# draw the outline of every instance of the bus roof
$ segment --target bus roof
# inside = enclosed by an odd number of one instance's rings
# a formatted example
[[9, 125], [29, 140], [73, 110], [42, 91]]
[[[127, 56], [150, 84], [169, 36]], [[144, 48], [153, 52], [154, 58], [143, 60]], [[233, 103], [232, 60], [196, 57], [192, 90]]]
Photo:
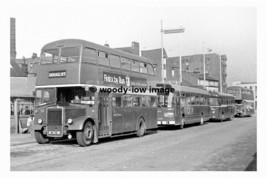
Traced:
[[234, 89], [240, 89], [249, 91], [253, 91], [253, 90], [239, 86], [230, 86], [225, 89], [228, 90], [231, 89], [229, 90]]
[[221, 97], [234, 98], [235, 96], [231, 94], [219, 92], [212, 91], [209, 93], [213, 96]]
[[[206, 90], [198, 88], [193, 87], [183, 86], [175, 84], [166, 84], [164, 85], [169, 86], [175, 89], [176, 92], [192, 93], [196, 93], [206, 95], [210, 95], [210, 93]], [[158, 85], [162, 85], [162, 88], [164, 84], [161, 83], [161, 84]]]
[[61, 39], [63, 40], [59, 40], [51, 42], [42, 47], [42, 51], [45, 49], [49, 49], [61, 47], [71, 47], [83, 45], [85, 47], [87, 47], [106, 52], [121, 56], [128, 58], [129, 58], [143, 62], [150, 63], [150, 64], [152, 63], [149, 59], [136, 55], [124, 52], [124, 51], [119, 50], [111, 48], [106, 46], [100, 45], [95, 43], [80, 39]]

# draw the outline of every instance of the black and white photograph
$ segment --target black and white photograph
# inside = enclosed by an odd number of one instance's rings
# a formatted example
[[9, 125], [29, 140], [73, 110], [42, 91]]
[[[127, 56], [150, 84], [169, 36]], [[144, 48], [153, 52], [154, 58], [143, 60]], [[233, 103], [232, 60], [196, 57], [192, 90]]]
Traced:
[[[3, 78], [6, 91], [1, 91], [5, 107], [3, 116], [5, 131], [1, 145], [7, 147], [5, 165], [9, 174], [25, 172], [78, 171], [99, 173], [108, 171], [119, 173], [125, 172], [142, 173], [153, 172], [153, 176], [158, 173], [173, 173], [177, 176], [181, 172], [248, 172], [259, 173], [264, 166], [258, 163], [258, 158], [264, 160], [258, 153], [258, 149], [264, 150], [258, 140], [258, 127], [264, 127], [262, 122], [258, 123], [258, 111], [263, 105], [258, 106], [257, 63], [259, 56], [259, 19], [264, 18], [258, 13], [264, 10], [262, 1], [234, 1], [230, 3], [219, 1], [183, 1], [121, 0], [101, 1], [69, 0], [64, 1], [56, 0], [1, 1], [4, 22], [1, 26], [7, 32], [4, 43], [6, 56], [4, 67], [7, 72]], [[264, 83], [263, 73], [259, 82]], [[260, 120], [264, 120], [264, 115], [260, 115]], [[262, 132], [259, 137], [265, 137]]]

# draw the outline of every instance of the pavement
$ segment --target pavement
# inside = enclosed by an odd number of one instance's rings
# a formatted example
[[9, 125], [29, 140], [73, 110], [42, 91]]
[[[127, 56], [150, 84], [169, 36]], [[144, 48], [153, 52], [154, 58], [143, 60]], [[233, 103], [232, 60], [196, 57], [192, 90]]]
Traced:
[[10, 134], [10, 145], [13, 146], [23, 145], [27, 144], [36, 143], [36, 141], [34, 137], [35, 136], [33, 136], [29, 133], [25, 134]]

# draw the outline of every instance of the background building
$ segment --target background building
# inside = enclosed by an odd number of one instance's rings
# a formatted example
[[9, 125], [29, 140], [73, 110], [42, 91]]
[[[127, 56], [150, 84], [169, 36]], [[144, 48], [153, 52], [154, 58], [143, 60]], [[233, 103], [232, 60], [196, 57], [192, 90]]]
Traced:
[[[182, 56], [182, 74], [183, 72], [182, 81], [182, 85], [197, 87], [203, 87], [205, 82], [205, 87], [209, 90], [216, 91], [220, 91], [220, 60], [221, 62], [222, 86], [222, 91], [224, 92], [227, 85], [227, 65], [226, 63], [227, 59], [226, 55], [221, 55], [214, 53], [205, 54], [206, 62], [206, 68], [205, 66], [206, 74], [206, 80], [204, 83], [203, 66], [203, 54], [198, 54], [186, 56]], [[164, 48], [163, 50], [164, 64], [164, 68], [163, 72], [165, 82], [174, 83], [179, 83], [179, 77], [180, 73], [179, 64], [179, 57], [168, 57], [168, 56]], [[159, 82], [163, 81], [162, 80], [162, 52], [161, 48], [156, 49], [146, 50], [141, 51], [141, 56], [150, 59], [154, 66], [155, 71]], [[133, 41], [130, 47], [115, 48], [132, 54], [139, 55], [139, 43]]]
[[34, 76], [28, 76], [28, 66], [25, 61], [19, 65], [16, 61], [16, 35], [15, 22], [15, 18], [10, 18], [10, 114], [10, 125], [11, 127], [10, 132], [12, 133], [16, 132], [17, 133], [22, 130], [18, 129], [24, 127], [26, 119], [29, 115], [33, 113], [34, 105], [34, 95], [36, 79]]
[[[210, 54], [205, 54], [205, 60], [206, 58], [205, 65], [205, 70], [206, 78], [210, 77], [211, 80], [218, 81], [218, 89], [220, 89], [220, 61], [221, 59], [221, 63], [222, 83], [222, 91], [225, 92], [225, 88], [227, 87], [227, 65], [226, 63], [227, 59], [226, 55], [221, 55], [221, 56], [215, 53], [208, 53]], [[182, 71], [185, 72], [194, 73], [198, 73], [203, 75], [203, 54], [194, 54], [196, 55], [183, 56], [182, 59]], [[179, 57], [171, 57], [166, 60], [167, 71], [171, 71], [172, 72], [167, 72], [167, 79], [173, 72], [179, 79]]]

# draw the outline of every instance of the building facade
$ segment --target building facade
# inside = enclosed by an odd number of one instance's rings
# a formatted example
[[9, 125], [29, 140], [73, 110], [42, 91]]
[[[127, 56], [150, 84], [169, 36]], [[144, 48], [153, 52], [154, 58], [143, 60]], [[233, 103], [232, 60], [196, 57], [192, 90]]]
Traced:
[[[221, 56], [215, 53], [205, 54], [205, 60], [206, 58], [205, 65], [205, 72], [206, 76], [211, 77], [213, 81], [214, 80], [218, 81], [218, 87], [220, 90], [220, 70], [221, 72], [222, 78], [222, 91], [225, 92], [225, 88], [227, 87], [227, 65], [226, 63], [227, 59], [226, 55], [221, 55]], [[183, 72], [196, 73], [204, 74], [203, 69], [203, 54], [197, 54], [195, 55], [183, 56], [182, 59], [182, 70]], [[174, 74], [174, 76], [179, 78], [180, 69], [179, 68], [179, 57], [171, 57], [166, 59], [167, 72], [167, 79]], [[220, 69], [220, 60], [221, 62], [221, 70]]]
[[[221, 55], [214, 53], [209, 53], [205, 55], [205, 80], [204, 82], [203, 61], [203, 54], [199, 54], [184, 56], [182, 56], [182, 85], [198, 87], [204, 86], [209, 90], [216, 91], [220, 91], [220, 73], [221, 71], [222, 82], [221, 80], [222, 86], [222, 92], [225, 92], [225, 88], [227, 87], [227, 55]], [[164, 48], [163, 50], [163, 71], [162, 68], [162, 48], [157, 48], [159, 49], [145, 50], [141, 51], [141, 56], [147, 58], [152, 61], [159, 82], [161, 82], [163, 76], [165, 82], [174, 83], [180, 83], [180, 68], [179, 57], [168, 57], [168, 56]], [[130, 47], [115, 48], [132, 54], [139, 55], [139, 43], [133, 41]]]

